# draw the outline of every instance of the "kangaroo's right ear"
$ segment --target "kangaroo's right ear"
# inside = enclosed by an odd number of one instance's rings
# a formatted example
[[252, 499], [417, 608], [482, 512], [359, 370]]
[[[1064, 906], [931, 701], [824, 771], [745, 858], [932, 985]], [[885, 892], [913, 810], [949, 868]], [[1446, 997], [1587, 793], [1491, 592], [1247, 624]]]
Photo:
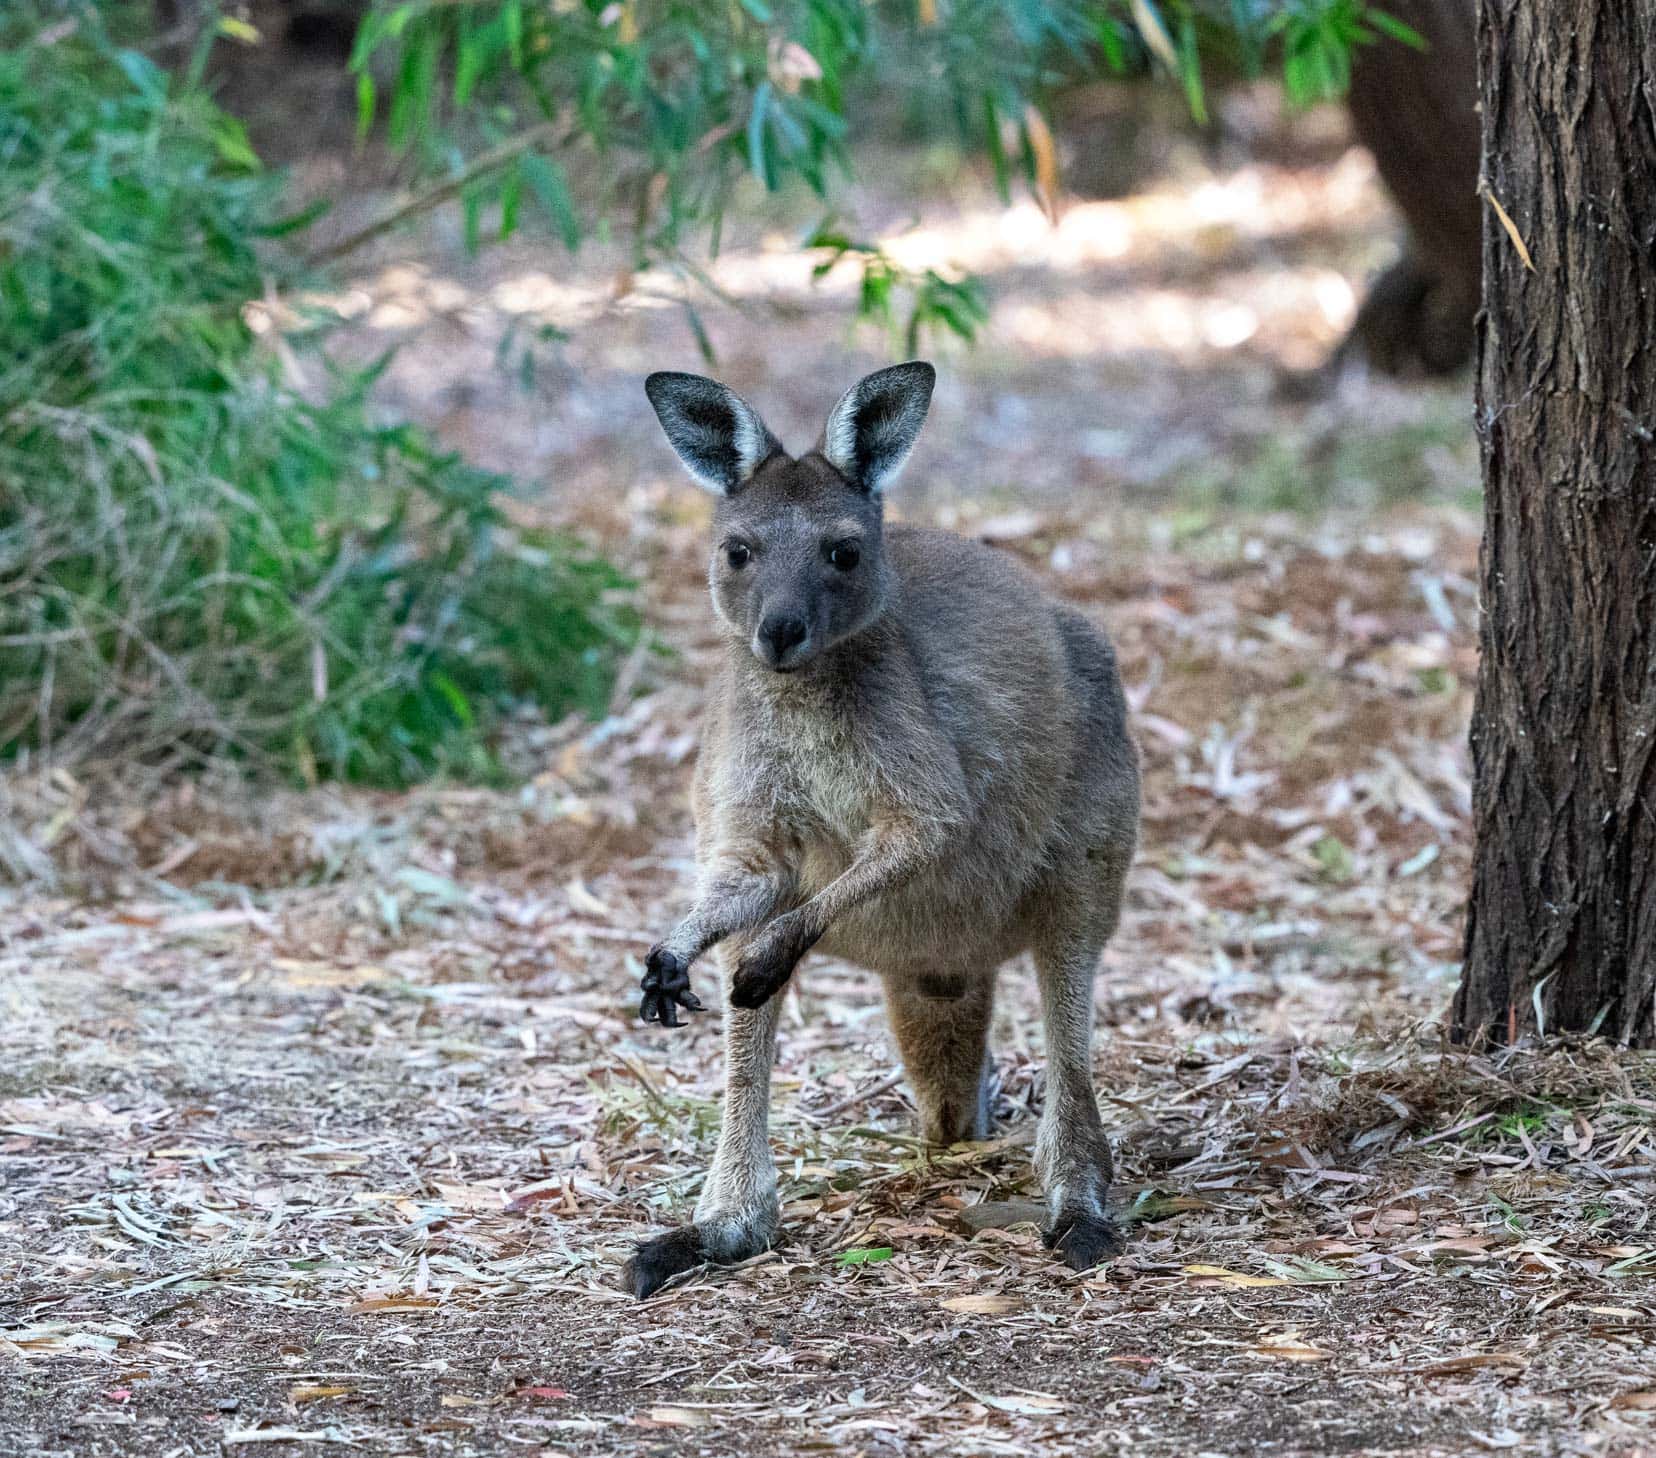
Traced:
[[647, 377], [644, 388], [668, 439], [693, 479], [716, 495], [729, 495], [741, 487], [763, 462], [782, 448], [756, 412], [732, 390], [710, 379], [687, 373], [655, 372]]

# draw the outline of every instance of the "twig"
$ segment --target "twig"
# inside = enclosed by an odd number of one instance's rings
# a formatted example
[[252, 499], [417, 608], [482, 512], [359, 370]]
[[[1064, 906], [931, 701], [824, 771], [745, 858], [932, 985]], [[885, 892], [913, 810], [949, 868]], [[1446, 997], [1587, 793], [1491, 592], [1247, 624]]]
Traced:
[[325, 265], [353, 252], [412, 217], [436, 207], [456, 196], [478, 179], [514, 160], [555, 135], [555, 122], [544, 122], [481, 154], [458, 174], [418, 194], [346, 237], [308, 254], [305, 261], [309, 266]]
[[664, 1118], [671, 1120], [674, 1116], [674, 1111], [657, 1089], [645, 1069], [634, 1059], [620, 1050], [611, 1050], [614, 1056], [639, 1084], [651, 1104]]
[[809, 1115], [814, 1122], [824, 1123], [889, 1091], [901, 1083], [903, 1075], [900, 1069], [893, 1072], [871, 1087], [853, 1094]]
[[1450, 1129], [1417, 1139], [1401, 1147], [1404, 1150], [1416, 1149], [1454, 1136], [1468, 1131], [1498, 1117], [1492, 1111], [1462, 1123]]

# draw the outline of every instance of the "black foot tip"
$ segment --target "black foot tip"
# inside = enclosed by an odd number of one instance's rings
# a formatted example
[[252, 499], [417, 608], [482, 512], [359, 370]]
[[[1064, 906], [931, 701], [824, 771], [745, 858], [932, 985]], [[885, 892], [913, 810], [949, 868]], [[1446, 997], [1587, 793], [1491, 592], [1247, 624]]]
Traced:
[[1062, 1257], [1068, 1266], [1078, 1271], [1091, 1269], [1107, 1258], [1120, 1254], [1124, 1247], [1124, 1238], [1111, 1220], [1088, 1213], [1078, 1212], [1066, 1215], [1043, 1231], [1044, 1243]]
[[701, 1242], [694, 1228], [687, 1226], [643, 1242], [623, 1267], [622, 1284], [629, 1293], [641, 1300], [648, 1298], [674, 1277], [705, 1263]]

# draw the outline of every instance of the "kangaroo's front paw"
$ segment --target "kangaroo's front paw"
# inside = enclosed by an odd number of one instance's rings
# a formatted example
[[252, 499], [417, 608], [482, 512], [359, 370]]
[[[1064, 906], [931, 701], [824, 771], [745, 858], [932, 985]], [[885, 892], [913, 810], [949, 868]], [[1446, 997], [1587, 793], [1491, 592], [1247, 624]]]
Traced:
[[731, 981], [729, 1000], [733, 1006], [746, 1009], [758, 1009], [786, 985], [799, 961], [821, 936], [793, 914], [777, 918], [755, 936], [738, 957]]
[[648, 952], [645, 974], [641, 980], [642, 995], [639, 1010], [639, 1017], [646, 1022], [658, 1022], [666, 1027], [677, 1027], [683, 1025], [677, 1014], [677, 1007], [692, 1012], [703, 1011], [703, 1005], [689, 987], [689, 962], [659, 943]]
[[1067, 1206], [1060, 1209], [1044, 1228], [1042, 1234], [1045, 1245], [1063, 1258], [1070, 1267], [1078, 1271], [1090, 1269], [1106, 1258], [1120, 1253], [1124, 1244], [1121, 1234], [1110, 1217], [1076, 1206]]

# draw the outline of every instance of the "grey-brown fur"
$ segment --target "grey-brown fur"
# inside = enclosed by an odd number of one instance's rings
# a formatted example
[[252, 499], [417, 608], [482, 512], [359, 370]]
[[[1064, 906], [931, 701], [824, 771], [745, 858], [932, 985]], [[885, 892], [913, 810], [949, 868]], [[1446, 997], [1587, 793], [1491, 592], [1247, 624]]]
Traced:
[[779, 993], [810, 947], [876, 970], [928, 1140], [944, 1143], [987, 1134], [987, 1037], [998, 965], [1029, 949], [1039, 971], [1049, 1066], [1035, 1160], [1048, 1196], [1047, 1242], [1082, 1269], [1116, 1246], [1105, 1203], [1112, 1165], [1090, 1079], [1092, 984], [1101, 949], [1116, 926], [1138, 822], [1138, 769], [1111, 645], [1087, 620], [1050, 599], [1008, 556], [944, 532], [882, 523], [881, 498], [923, 421], [933, 378], [929, 365], [909, 364], [868, 377], [841, 400], [817, 450], [791, 460], [744, 402], [708, 380], [652, 375], [649, 395], [691, 472], [717, 492], [710, 585], [729, 651], [710, 691], [694, 794], [701, 882], [695, 908], [649, 955], [642, 1015], [675, 1025], [675, 1006], [699, 1010], [687, 973], [697, 955], [717, 944], [727, 987], [727, 1096], [719, 1144], [691, 1226], [644, 1243], [627, 1266], [627, 1285], [641, 1297], [698, 1262], [743, 1260], [770, 1245], [778, 1226], [775, 1169], [765, 1133]]

